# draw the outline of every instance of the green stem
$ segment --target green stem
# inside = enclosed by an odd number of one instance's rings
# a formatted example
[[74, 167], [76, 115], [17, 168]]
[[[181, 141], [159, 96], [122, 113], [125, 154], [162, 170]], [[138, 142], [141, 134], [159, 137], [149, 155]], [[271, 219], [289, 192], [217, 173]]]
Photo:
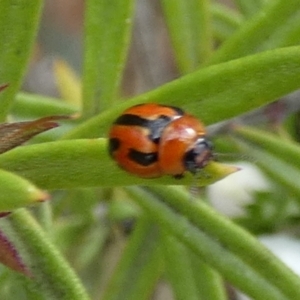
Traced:
[[136, 300], [149, 299], [154, 286], [160, 276], [162, 269], [160, 252], [157, 246], [158, 238], [157, 228], [150, 222], [148, 217], [142, 216], [138, 222], [132, 235], [131, 236], [116, 270], [103, 297], [104, 300], [121, 300], [125, 299]]
[[208, 57], [211, 53], [212, 47], [211, 20], [210, 1], [206, 0], [162, 0], [162, 5], [170, 34], [174, 50], [178, 68], [183, 73], [188, 73], [197, 69], [202, 62], [207, 60]]
[[85, 45], [83, 75], [83, 90], [82, 94], [83, 106], [83, 116], [86, 118], [98, 113], [112, 105], [118, 95], [118, 91], [122, 76], [127, 54], [127, 50], [129, 45], [132, 22], [132, 18], [134, 10], [134, 0], [121, 1], [117, 0], [106, 1], [102, 0], [90, 0], [86, 1], [85, 22]]
[[297, 295], [300, 300], [300, 288], [299, 290], [300, 279], [283, 263], [274, 256], [262, 245], [258, 241], [255, 237], [236, 225], [228, 219], [218, 214], [203, 202], [199, 201], [189, 201], [189, 196], [182, 189], [174, 187], [168, 189], [156, 186], [150, 188], [164, 198], [164, 200], [178, 212], [184, 214], [194, 226], [204, 231], [208, 234], [216, 238], [225, 247], [239, 257], [253, 268], [262, 276], [268, 279], [268, 281], [282, 291], [282, 293], [294, 300]]
[[181, 243], [172, 235], [167, 231], [162, 230], [161, 239], [162, 243], [162, 247], [164, 254], [164, 259], [166, 263], [166, 269], [169, 281], [171, 282], [173, 290], [177, 300], [183, 300], [187, 299], [192, 300], [197, 300], [204, 299], [199, 296], [195, 280], [193, 276], [191, 263], [190, 256], [188, 256], [188, 251], [185, 246]]
[[190, 251], [192, 262], [193, 273], [196, 280], [198, 290], [200, 294], [204, 300], [227, 300], [227, 295], [224, 282], [221, 276], [213, 269], [196, 255]]
[[247, 17], [251, 17], [253, 15], [258, 12], [262, 5], [263, 0], [250, 0], [252, 1], [246, 0], [235, 0], [236, 5], [241, 12]]
[[24, 119], [47, 116], [52, 115], [71, 115], [76, 113], [77, 111], [75, 107], [62, 101], [58, 99], [47, 97], [41, 95], [24, 93], [18, 93], [15, 98], [12, 108], [12, 113], [16, 116], [20, 118]]
[[211, 7], [211, 11], [212, 15], [213, 23], [212, 25], [215, 37], [221, 41], [222, 42], [224, 41], [232, 35], [241, 25], [244, 20], [242, 15], [235, 11], [231, 9], [230, 9], [225, 5], [214, 3]]
[[[231, 37], [226, 41], [223, 44], [214, 54], [209, 61], [210, 64], [214, 64], [227, 61], [258, 52], [262, 44], [266, 42], [275, 33], [282, 28], [282, 24], [286, 24], [296, 14], [297, 14], [300, 8], [299, 1], [295, 0], [286, 1], [282, 0], [278, 0], [274, 1], [271, 1], [262, 8], [259, 13], [256, 14], [247, 22]], [[278, 47], [277, 44], [269, 44], [269, 50]], [[251, 1], [246, 0], [248, 4]]]
[[29, 270], [32, 276], [32, 281], [34, 288], [40, 291], [46, 299], [65, 300], [88, 300], [89, 298], [79, 280], [64, 258], [61, 255], [58, 250], [50, 241], [33, 217], [24, 209], [18, 209], [9, 217], [1, 220], [1, 229], [12, 242], [15, 246], [25, 265]]
[[37, 0], [26, 1], [22, 0], [0, 0], [0, 26], [1, 38], [0, 59], [0, 84], [6, 83], [10, 86], [0, 93], [1, 108], [0, 113], [0, 120], [5, 120], [14, 99], [15, 95], [21, 84], [23, 75], [25, 74], [27, 63], [29, 62], [31, 50], [34, 43], [37, 31], [43, 3], [45, 1]]
[[[176, 213], [151, 194], [140, 188], [134, 187], [129, 187], [125, 189], [131, 197], [165, 230], [169, 231], [172, 234], [188, 247], [201, 259], [221, 273], [227, 280], [249, 295], [258, 300], [272, 300], [276, 299], [281, 300], [286, 299], [275, 285], [271, 285], [268, 281], [268, 277], [263, 277], [254, 271], [251, 266], [246, 265], [241, 259], [232, 253], [217, 239], [209, 236], [194, 226], [188, 219], [189, 215], [185, 214], [191, 209], [185, 210], [183, 214]], [[168, 198], [173, 198], [174, 190], [170, 188], [163, 187], [164, 193], [169, 195]], [[181, 197], [183, 193], [176, 190], [177, 197]], [[184, 195], [184, 203], [191, 201], [185, 197]], [[281, 275], [280, 280], [285, 280]], [[214, 227], [214, 222], [210, 224]], [[299, 290], [295, 295], [297, 295]]]

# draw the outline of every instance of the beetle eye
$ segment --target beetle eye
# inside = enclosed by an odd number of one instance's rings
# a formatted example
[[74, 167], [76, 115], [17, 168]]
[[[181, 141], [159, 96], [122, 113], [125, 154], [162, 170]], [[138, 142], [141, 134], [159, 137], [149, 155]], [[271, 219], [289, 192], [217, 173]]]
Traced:
[[203, 137], [198, 139], [193, 148], [187, 152], [186, 153], [184, 157], [184, 164], [186, 169], [195, 175], [199, 169], [200, 169], [204, 168], [213, 157], [213, 146], [212, 142]]

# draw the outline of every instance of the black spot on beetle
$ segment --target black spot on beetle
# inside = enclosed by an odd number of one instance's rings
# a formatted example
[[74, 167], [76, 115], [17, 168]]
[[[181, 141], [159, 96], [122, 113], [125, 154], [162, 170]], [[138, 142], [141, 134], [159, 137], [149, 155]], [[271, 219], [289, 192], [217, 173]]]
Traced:
[[179, 180], [185, 177], [184, 176], [183, 174], [177, 174], [173, 176], [175, 180], [176, 179]]
[[171, 121], [185, 114], [182, 109], [172, 106], [161, 106], [163, 107], [167, 107], [175, 111], [175, 116], [159, 115], [153, 119], [149, 119], [133, 114], [124, 114], [118, 117], [114, 123], [114, 124], [118, 125], [127, 126], [136, 126], [140, 127], [145, 128], [149, 131], [148, 138], [156, 144], [158, 144], [163, 130]]
[[156, 144], [158, 144], [162, 132], [165, 127], [171, 122], [173, 118], [163, 115], [158, 116], [155, 120], [151, 120], [140, 117], [136, 115], [130, 114], [124, 114], [126, 115], [121, 115], [115, 122], [116, 125], [129, 126], [137, 126], [148, 129], [149, 131], [148, 138]]
[[125, 114], [120, 116], [119, 116], [114, 123], [114, 124], [126, 126], [136, 126], [147, 127], [148, 125], [148, 120], [146, 119], [133, 114]]
[[121, 143], [119, 139], [115, 138], [110, 138], [109, 141], [109, 153], [112, 157], [113, 152], [114, 152], [119, 149]]
[[184, 111], [180, 108], [173, 106], [164, 105], [166, 106], [164, 107], [168, 107], [174, 110], [177, 114], [177, 115], [182, 116], [184, 115]]
[[158, 161], [158, 156], [157, 152], [149, 153], [145, 153], [132, 149], [130, 149], [128, 156], [131, 160], [141, 165], [146, 167]]

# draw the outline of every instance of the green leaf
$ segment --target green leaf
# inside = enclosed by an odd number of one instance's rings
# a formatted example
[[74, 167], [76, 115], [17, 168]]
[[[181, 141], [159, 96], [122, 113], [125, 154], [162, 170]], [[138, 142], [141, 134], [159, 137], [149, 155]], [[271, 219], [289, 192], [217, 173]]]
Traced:
[[168, 279], [172, 286], [173, 293], [176, 299], [180, 300], [180, 299], [184, 300], [185, 299], [195, 300], [206, 299], [200, 297], [200, 292], [198, 295], [198, 292], [195, 279], [193, 275], [191, 262], [189, 252], [184, 245], [183, 245], [175, 238], [166, 231], [162, 230], [162, 246]]
[[132, 175], [120, 169], [108, 154], [107, 139], [83, 140], [77, 140], [52, 142], [27, 146], [19, 147], [0, 155], [0, 167], [12, 171], [30, 180], [35, 183], [40, 187], [47, 189], [60, 189], [99, 186], [120, 186], [141, 184], [142, 185], [164, 184], [187, 185], [194, 184], [205, 185], [210, 184], [236, 171], [237, 168], [213, 162], [209, 163], [205, 168], [201, 177], [195, 179], [195, 176], [188, 174], [182, 179], [178, 180], [170, 176], [166, 176], [156, 179], [143, 179]]
[[29, 205], [46, 200], [50, 197], [46, 193], [36, 188], [33, 184], [26, 180], [12, 173], [0, 169], [0, 191], [1, 189], [0, 198], [0, 212], [7, 212]]
[[250, 17], [259, 11], [260, 7], [261, 8], [264, 1], [262, 0], [251, 0], [253, 1], [245, 0], [236, 0], [233, 2], [235, 2], [237, 7], [245, 16]]
[[[248, 152], [244, 151], [250, 154], [256, 161], [256, 164], [262, 169], [264, 173], [268, 175], [269, 178], [273, 179], [276, 183], [285, 188], [286, 192], [295, 196], [295, 200], [300, 204], [300, 185], [299, 187], [300, 170], [294, 165], [286, 162], [277, 156], [270, 154], [268, 151], [264, 151], [260, 148], [248, 148]], [[286, 201], [283, 198], [282, 201]]]
[[144, 216], [137, 222], [134, 232], [131, 236], [116, 270], [108, 286], [102, 299], [105, 300], [121, 300], [125, 299], [136, 300], [145, 300], [151, 298], [153, 288], [162, 272], [162, 262], [160, 252], [158, 245], [158, 236], [157, 227]]
[[48, 299], [56, 299], [65, 300], [69, 299], [76, 300], [88, 300], [89, 298], [86, 293], [78, 278], [65, 260], [61, 255], [58, 250], [46, 235], [42, 229], [32, 216], [25, 209], [20, 209], [11, 214], [9, 218], [4, 218], [0, 220], [1, 230], [15, 246], [16, 250], [23, 260], [23, 262], [33, 278], [29, 283], [30, 288], [44, 295]]
[[118, 95], [118, 88], [120, 84], [122, 72], [124, 67], [130, 36], [132, 21], [134, 4], [134, 0], [119, 1], [117, 0], [108, 1], [102, 0], [90, 0], [86, 2], [85, 23], [85, 47], [83, 73], [83, 93], [82, 97], [83, 103], [83, 115], [87, 117], [95, 114], [110, 106]]
[[139, 103], [150, 102], [155, 102], [177, 106], [186, 109], [186, 111], [195, 115], [203, 120], [205, 124], [210, 124], [224, 120], [241, 114], [253, 109], [269, 103], [282, 96], [295, 90], [300, 87], [300, 47], [291, 47], [269, 51], [213, 66], [208, 67], [182, 77], [147, 93], [140, 95], [114, 107], [91, 119], [83, 123], [66, 135], [65, 138], [96, 137], [107, 135], [110, 126], [115, 118], [126, 108]]
[[[201, 202], [191, 201], [190, 195], [181, 189], [176, 187], [160, 188], [156, 186], [150, 189], [156, 193], [150, 193], [138, 187], [126, 187], [126, 190], [133, 200], [144, 209], [147, 214], [161, 227], [177, 238], [200, 258], [221, 274], [224, 278], [249, 295], [256, 299], [264, 300], [269, 299], [276, 299], [280, 300], [284, 299], [283, 295], [279, 289], [285, 284], [284, 292], [291, 295], [295, 295], [300, 293], [297, 289], [299, 285], [299, 278], [296, 276], [264, 248], [251, 236]], [[278, 286], [269, 280], [269, 276], [281, 282]], [[237, 252], [231, 250], [235, 245], [241, 249]], [[249, 260], [257, 258], [257, 263], [249, 263]], [[276, 267], [276, 272], [268, 274], [270, 266], [273, 272]], [[265, 263], [259, 263], [261, 258]], [[254, 271], [254, 266], [259, 272]], [[255, 240], [255, 245], [251, 245]], [[256, 267], [260, 264], [260, 269]]]
[[217, 3], [213, 3], [211, 7], [212, 12], [213, 24], [212, 24], [214, 36], [219, 40], [223, 42], [225, 40], [235, 32], [241, 25], [244, 20], [243, 21], [243, 16], [236, 11], [232, 9], [228, 8], [228, 6]]
[[270, 37], [263, 42], [261, 44], [258, 48], [259, 51], [262, 51], [274, 48], [287, 47], [285, 46], [299, 45], [300, 41], [299, 35], [300, 29], [300, 8], [299, 8], [295, 10], [295, 11], [281, 26], [276, 29]]
[[279, 45], [284, 46], [281, 40], [286, 38], [285, 35], [281, 35], [281, 38], [274, 39], [274, 43], [269, 42], [273, 35], [277, 35], [277, 31], [281, 31], [283, 24], [289, 24], [288, 26], [289, 30], [294, 31], [295, 29], [289, 21], [299, 14], [300, 8], [300, 4], [298, 0], [292, 0], [288, 1], [282, 0], [274, 0], [276, 1], [271, 1], [261, 9], [262, 10], [247, 22], [233, 35], [216, 51], [209, 61], [210, 64], [214, 64], [234, 59], [261, 51], [275, 48]]
[[299, 144], [289, 140], [284, 140], [280, 137], [264, 131], [252, 128], [242, 127], [237, 127], [234, 132], [239, 141], [243, 138], [242, 150], [255, 160], [257, 165], [272, 179], [284, 187], [288, 193], [292, 192], [299, 197], [294, 198], [299, 202], [300, 196], [299, 178], [300, 176], [300, 149]]
[[25, 0], [2, 0], [0, 3], [0, 26], [1, 38], [0, 59], [0, 83], [8, 83], [10, 87], [0, 94], [1, 109], [0, 112], [0, 120], [5, 120], [7, 114], [10, 108], [15, 95], [19, 88], [30, 57], [30, 53], [37, 31], [39, 19], [43, 1], [39, 0], [23, 1]]
[[216, 270], [212, 268], [191, 251], [189, 251], [189, 255], [191, 255], [193, 273], [195, 278], [198, 290], [200, 295], [202, 295], [202, 299], [207, 300], [227, 300], [227, 293], [224, 281], [220, 274]]
[[[258, 273], [274, 287], [278, 288], [281, 292], [292, 299], [300, 296], [299, 283], [300, 285], [300, 278], [295, 274], [282, 262], [273, 255], [264, 247], [258, 242], [256, 238], [226, 218], [218, 214], [211, 208], [203, 202], [199, 201], [188, 201], [188, 196], [183, 190], [178, 187], [173, 187], [168, 189], [157, 186], [153, 186], [148, 189], [156, 193], [175, 211], [183, 215], [196, 227], [211, 237], [216, 239], [218, 243], [232, 254], [236, 256]], [[208, 257], [205, 257], [205, 263]]]
[[234, 132], [237, 136], [245, 139], [249, 142], [253, 144], [256, 149], [257, 147], [278, 157], [282, 160], [285, 161], [295, 167], [300, 168], [300, 149], [299, 144], [293, 141], [289, 140], [283, 140], [280, 136], [263, 131], [258, 129], [247, 127], [235, 127]]
[[181, 73], [188, 73], [195, 70], [201, 62], [205, 61], [210, 54], [212, 49], [211, 26], [209, 0], [192, 0], [188, 1], [182, 0], [162, 0], [162, 7], [164, 11], [165, 17], [169, 30], [175, 53], [175, 57], [177, 61], [177, 65]]
[[16, 95], [11, 111], [15, 117], [16, 116], [22, 119], [28, 118], [41, 117], [52, 115], [70, 115], [74, 114], [78, 111], [76, 107], [61, 101], [61, 100], [40, 95], [34, 94], [25, 93], [21, 92]]

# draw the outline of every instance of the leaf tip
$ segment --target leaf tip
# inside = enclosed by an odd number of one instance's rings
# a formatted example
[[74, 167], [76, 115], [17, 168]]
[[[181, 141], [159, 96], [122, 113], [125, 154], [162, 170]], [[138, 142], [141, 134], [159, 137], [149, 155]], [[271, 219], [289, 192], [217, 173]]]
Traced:
[[4, 83], [6, 84], [1, 84], [0, 87], [0, 91], [1, 91], [7, 88], [9, 85], [8, 83]]
[[1, 263], [2, 263], [13, 270], [22, 273], [27, 276], [31, 277], [31, 273], [27, 268], [15, 246], [1, 230], [0, 232], [0, 259]]
[[30, 187], [28, 187], [28, 191], [31, 195], [31, 198], [32, 202], [44, 202], [50, 199], [50, 195], [46, 192], [36, 188], [37, 187], [32, 186]]
[[204, 176], [200, 177], [201, 185], [206, 186], [204, 185], [209, 185], [226, 177], [241, 170], [241, 168], [237, 166], [224, 164], [218, 162], [212, 161], [203, 169], [204, 171]]

